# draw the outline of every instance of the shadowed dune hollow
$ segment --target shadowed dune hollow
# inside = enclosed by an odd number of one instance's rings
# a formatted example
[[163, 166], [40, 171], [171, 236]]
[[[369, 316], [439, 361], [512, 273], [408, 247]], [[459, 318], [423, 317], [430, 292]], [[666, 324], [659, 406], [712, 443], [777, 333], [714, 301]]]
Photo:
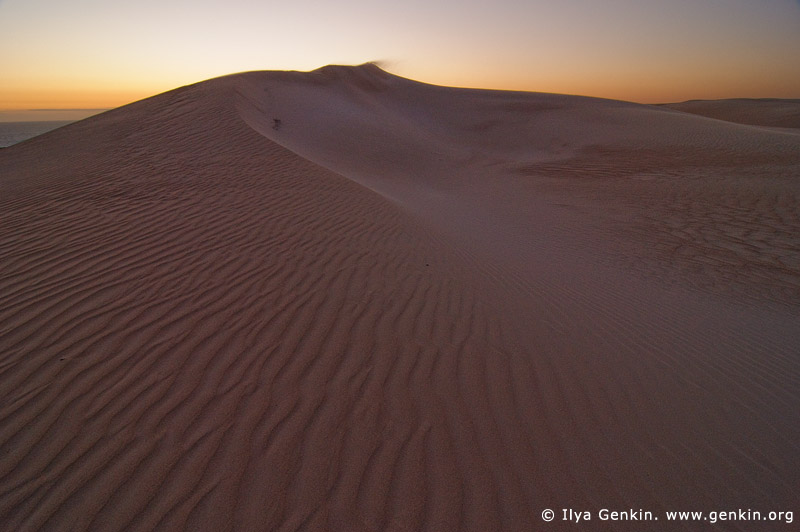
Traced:
[[[224, 77], [181, 88], [87, 119], [0, 151], [0, 530], [329, 530], [356, 531], [698, 530], [697, 523], [667, 523], [664, 511], [800, 510], [800, 131], [778, 123], [747, 125], [660, 107], [573, 96], [447, 88], [410, 81], [366, 65], [298, 72], [253, 72]], [[645, 523], [599, 521], [599, 509], [651, 511], [660, 521]], [[797, 526], [765, 522], [725, 522], [725, 530], [773, 530]], [[562, 508], [592, 511], [592, 521], [579, 526], [560, 519]], [[771, 116], [790, 117], [800, 104], [788, 101]], [[541, 513], [556, 509], [556, 522], [543, 523]]]

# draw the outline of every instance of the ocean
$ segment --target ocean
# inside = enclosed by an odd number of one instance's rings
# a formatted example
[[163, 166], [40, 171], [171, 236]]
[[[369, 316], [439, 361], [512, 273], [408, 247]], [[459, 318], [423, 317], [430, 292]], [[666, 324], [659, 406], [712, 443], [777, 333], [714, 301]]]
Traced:
[[74, 122], [72, 119], [67, 121], [41, 121], [19, 122], [0, 122], [0, 148], [8, 147], [28, 139], [68, 124]]

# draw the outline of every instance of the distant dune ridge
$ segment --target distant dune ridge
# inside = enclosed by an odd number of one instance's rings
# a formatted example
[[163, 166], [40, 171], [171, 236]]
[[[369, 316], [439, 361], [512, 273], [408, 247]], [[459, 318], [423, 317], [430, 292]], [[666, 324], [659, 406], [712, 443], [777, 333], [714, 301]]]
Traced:
[[800, 99], [727, 99], [723, 100], [694, 100], [680, 103], [664, 104], [664, 106], [681, 111], [743, 124], [790, 128], [800, 128]]
[[[738, 124], [655, 106], [573, 96], [447, 88], [410, 81], [367, 65], [326, 67], [312, 72], [256, 72], [232, 75], [180, 88], [76, 123], [0, 151], [0, 530], [339, 530], [348, 531], [631, 530], [697, 530], [694, 523], [666, 523], [665, 510], [798, 510], [800, 489], [800, 134], [796, 130]], [[660, 520], [648, 524], [598, 521], [600, 508], [652, 511]], [[726, 530], [776, 530], [789, 525], [766, 522], [727, 522]], [[561, 520], [563, 508], [592, 511], [592, 522], [578, 526]], [[556, 521], [546, 525], [540, 515], [547, 508], [556, 510]], [[737, 116], [737, 103], [728, 102], [725, 113]]]

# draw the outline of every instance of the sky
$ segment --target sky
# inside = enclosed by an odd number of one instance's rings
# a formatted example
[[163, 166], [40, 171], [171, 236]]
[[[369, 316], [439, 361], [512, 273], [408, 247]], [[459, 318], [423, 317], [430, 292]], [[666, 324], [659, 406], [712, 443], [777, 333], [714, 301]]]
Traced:
[[[411, 79], [443, 85], [580, 94], [649, 103], [734, 97], [800, 98], [800, 0], [409, 0], [388, 2], [380, 0], [141, 0], [121, 3], [105, 0], [0, 0], [0, 122], [29, 109], [112, 108], [186, 84], [230, 73], [252, 70], [310, 70], [329, 64], [358, 64], [377, 60], [386, 70]], [[38, 111], [38, 118], [51, 119], [46, 112]]]

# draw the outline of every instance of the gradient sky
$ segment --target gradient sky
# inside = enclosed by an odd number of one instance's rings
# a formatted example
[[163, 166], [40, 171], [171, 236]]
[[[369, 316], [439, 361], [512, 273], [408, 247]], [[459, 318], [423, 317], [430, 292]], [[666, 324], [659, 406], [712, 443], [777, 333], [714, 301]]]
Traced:
[[646, 102], [667, 102], [698, 98], [751, 97], [800, 97], [800, 0], [411, 0], [386, 2], [378, 0], [192, 0], [145, 0], [118, 2], [103, 0], [0, 0], [0, 110], [114, 107], [182, 85], [225, 74], [248, 70], [310, 70], [330, 63], [355, 64], [376, 60], [398, 75], [437, 84], [582, 94]]

